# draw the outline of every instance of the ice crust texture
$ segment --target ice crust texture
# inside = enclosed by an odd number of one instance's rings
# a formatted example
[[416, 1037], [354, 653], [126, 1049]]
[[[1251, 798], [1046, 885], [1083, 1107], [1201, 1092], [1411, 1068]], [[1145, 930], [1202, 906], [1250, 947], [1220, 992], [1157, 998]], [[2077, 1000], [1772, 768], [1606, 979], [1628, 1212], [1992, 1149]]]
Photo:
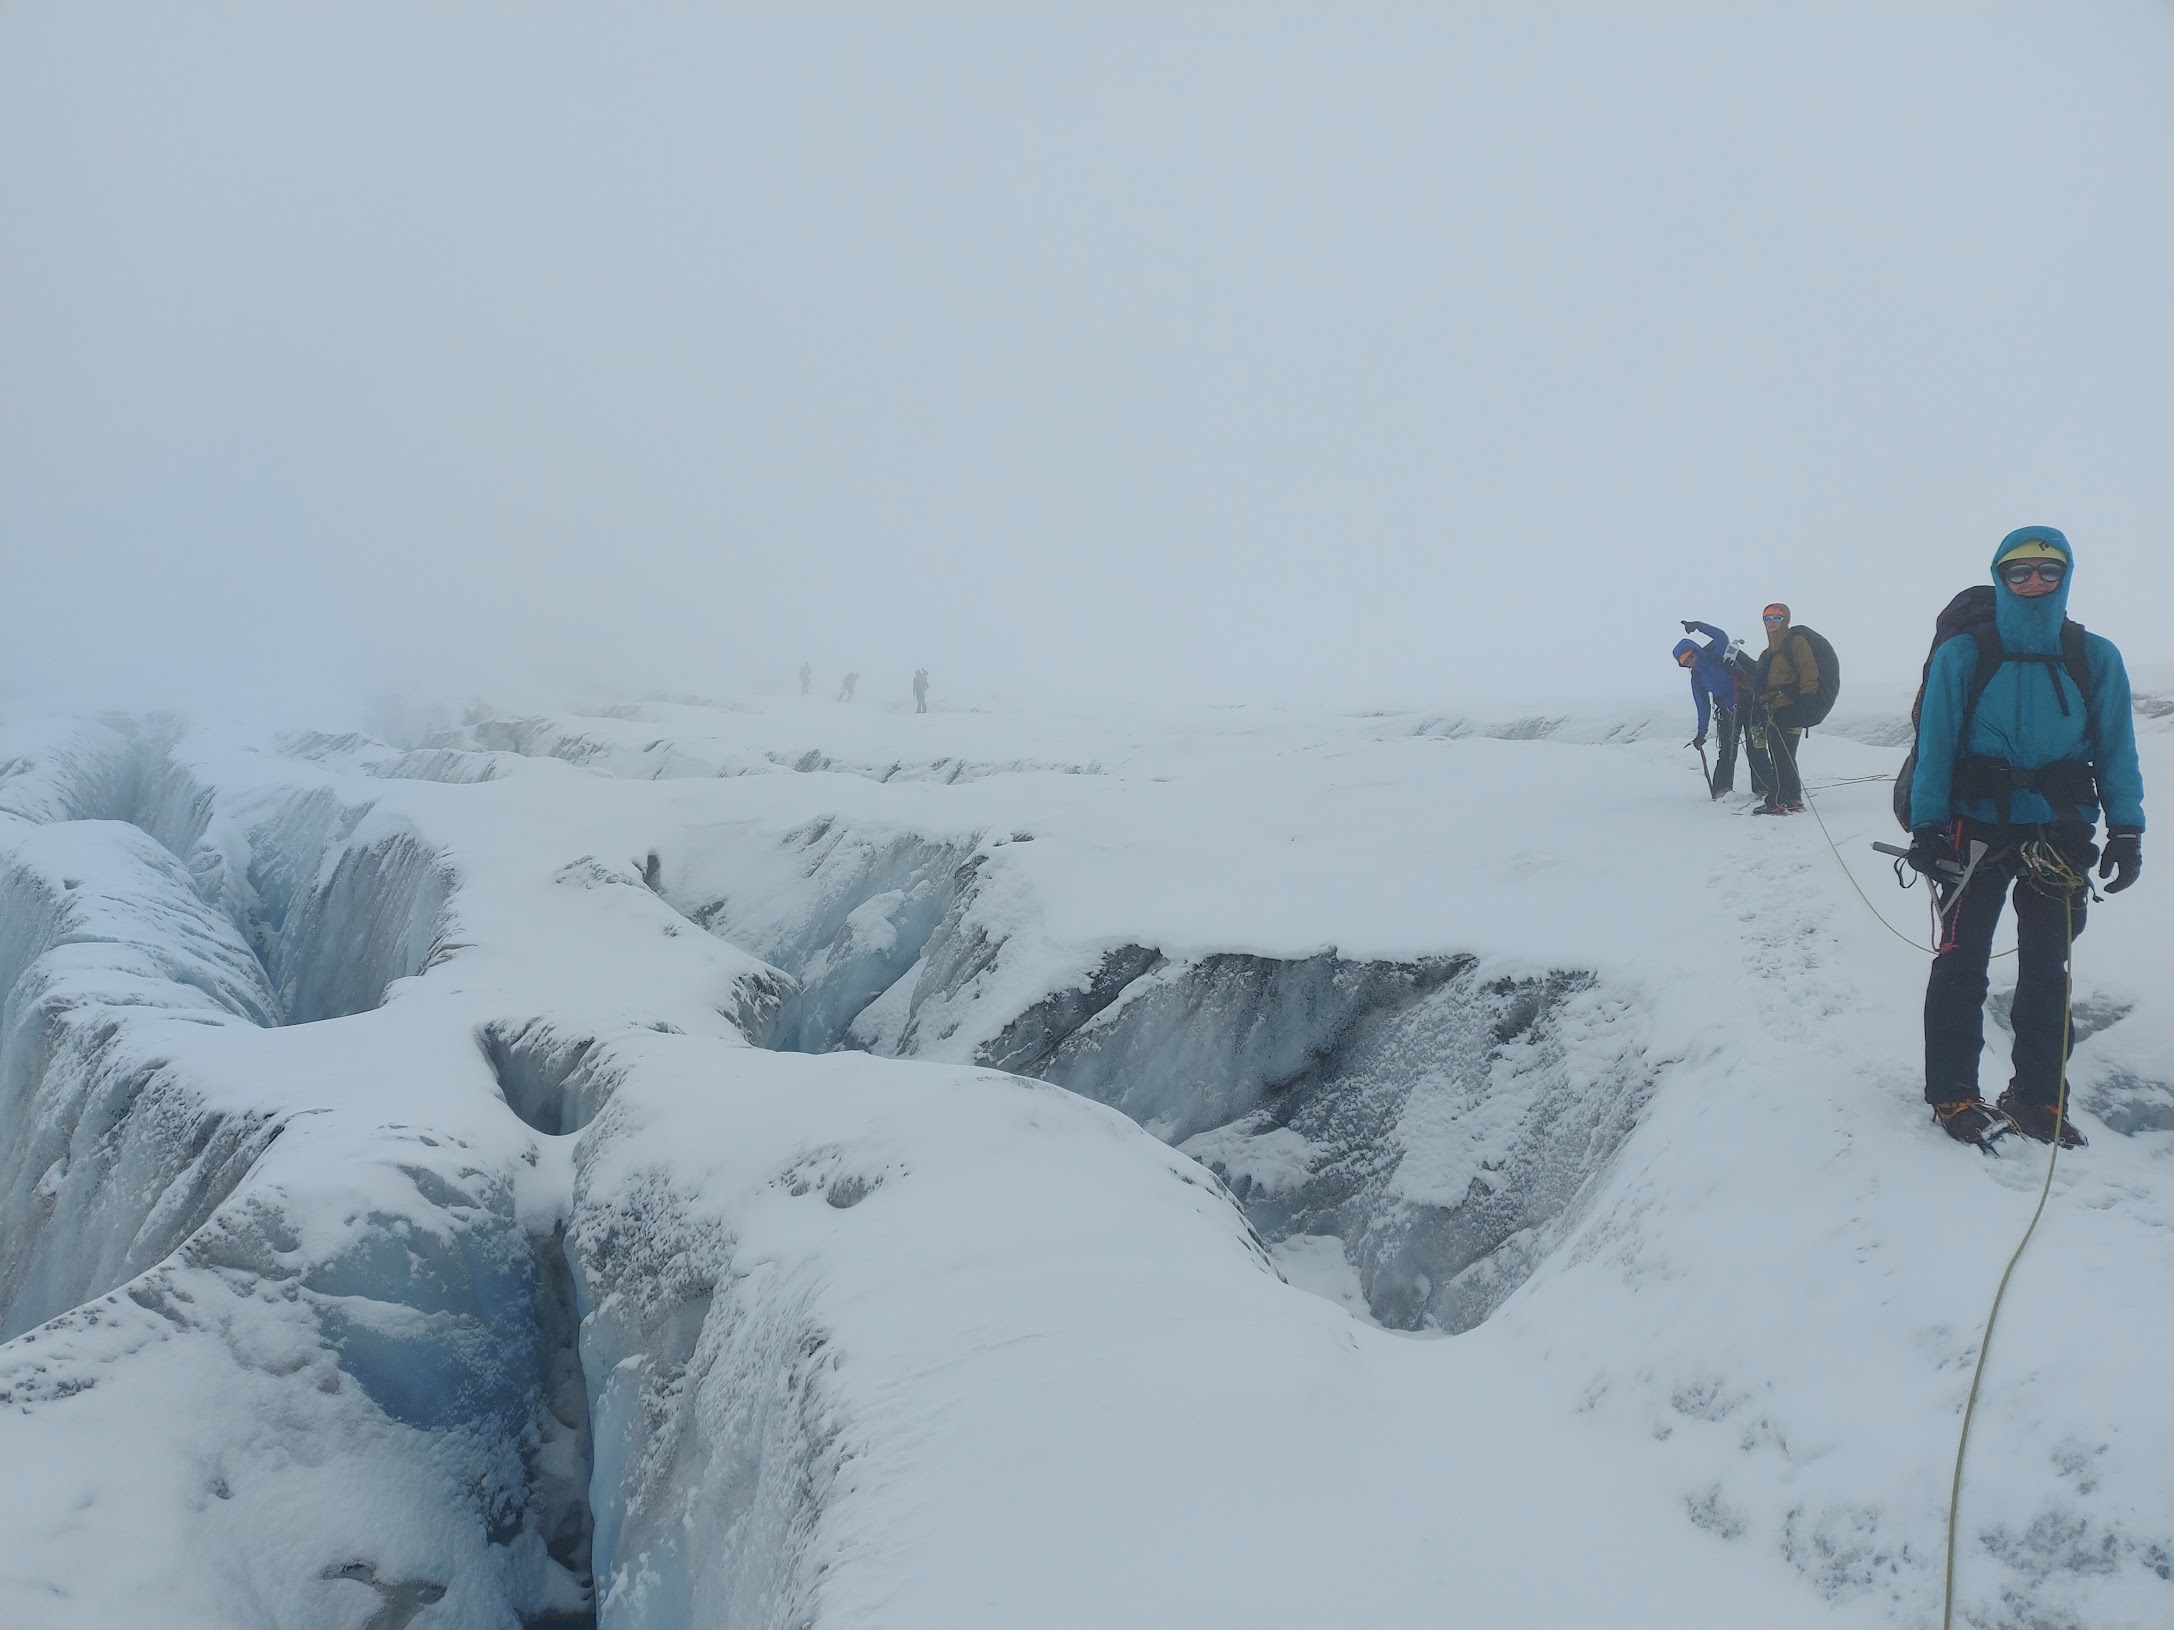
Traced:
[[[488, 715], [400, 745], [341, 730], [238, 743], [157, 718], [0, 724], [0, 1458], [37, 1471], [0, 1484], [0, 1623], [15, 1626], [629, 1627], [1399, 1623], [1921, 1625], [1935, 1609], [1948, 1454], [1985, 1299], [2040, 1174], [2030, 1160], [1961, 1162], [1921, 1117], [1911, 1073], [1918, 964], [1868, 919], [1807, 824], [1740, 821], [1702, 801], [1667, 721], [1626, 713], [1515, 719], [1229, 713], [1112, 723], [995, 712], [914, 717], [772, 699]], [[2005, 1630], [2174, 1622], [2174, 1425], [2155, 1402], [2174, 1309], [2174, 1027], [2139, 970], [2165, 964], [2168, 930], [2129, 898], [2097, 914], [2079, 952], [2077, 1094], [2094, 1146], [2064, 1172], [1995, 1353], [1965, 1519], [1965, 1622]], [[1819, 785], [1893, 768], [1892, 721], [1869, 715], [1820, 740], [1809, 777], [1877, 899], [1883, 785]], [[2174, 709], [2138, 700], [2148, 775], [2165, 762]]]

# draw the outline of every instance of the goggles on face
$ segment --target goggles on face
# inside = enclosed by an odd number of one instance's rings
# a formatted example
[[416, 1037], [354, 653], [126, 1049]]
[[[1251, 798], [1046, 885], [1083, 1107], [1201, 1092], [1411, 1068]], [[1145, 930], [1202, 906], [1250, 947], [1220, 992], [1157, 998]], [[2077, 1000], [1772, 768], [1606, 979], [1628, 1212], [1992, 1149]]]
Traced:
[[1786, 616], [1779, 614], [1767, 614], [1762, 617], [1762, 621], [1769, 625], [1784, 624], [1788, 620]]
[[2029, 583], [2034, 576], [2049, 585], [2058, 585], [2064, 578], [2068, 568], [2064, 562], [2048, 559], [2011, 561], [2000, 568], [2000, 576], [2009, 585], [2019, 587]]

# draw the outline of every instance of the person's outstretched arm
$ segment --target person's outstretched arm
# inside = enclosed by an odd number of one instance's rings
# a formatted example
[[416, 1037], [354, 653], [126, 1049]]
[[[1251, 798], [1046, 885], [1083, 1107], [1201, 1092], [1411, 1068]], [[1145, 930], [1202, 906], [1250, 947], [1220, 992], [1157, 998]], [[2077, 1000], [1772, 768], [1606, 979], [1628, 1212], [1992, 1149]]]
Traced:
[[1684, 625], [1687, 631], [1705, 635], [1713, 643], [1709, 648], [1719, 654], [1725, 652], [1729, 645], [1729, 636], [1721, 629], [1709, 623], [1689, 619]]

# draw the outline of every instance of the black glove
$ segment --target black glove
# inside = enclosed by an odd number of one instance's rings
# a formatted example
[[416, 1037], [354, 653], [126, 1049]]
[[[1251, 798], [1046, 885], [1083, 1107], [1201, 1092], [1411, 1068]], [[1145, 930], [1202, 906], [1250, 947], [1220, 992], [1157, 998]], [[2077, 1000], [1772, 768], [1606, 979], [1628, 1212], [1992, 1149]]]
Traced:
[[1706, 734], [1702, 732], [1696, 736], [1689, 745], [1695, 748], [1702, 748], [1706, 745], [1707, 738]]
[[1698, 630], [1697, 620], [1682, 620], [1681, 625], [1686, 634], [1695, 634]]
[[2107, 883], [2105, 891], [2108, 895], [2123, 891], [2137, 880], [2141, 869], [2140, 830], [2132, 827], [2111, 827], [2097, 868], [2097, 875], [2102, 881], [2112, 876], [2114, 880]]
[[1905, 864], [1938, 884], [1953, 884], [1962, 870], [1962, 857], [1948, 830], [1937, 826], [1913, 828]]

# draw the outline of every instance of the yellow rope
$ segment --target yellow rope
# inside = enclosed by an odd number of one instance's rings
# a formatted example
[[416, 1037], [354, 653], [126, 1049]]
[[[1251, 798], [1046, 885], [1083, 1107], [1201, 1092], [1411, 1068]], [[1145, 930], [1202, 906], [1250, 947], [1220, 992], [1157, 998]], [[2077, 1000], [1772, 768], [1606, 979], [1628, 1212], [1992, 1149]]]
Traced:
[[2065, 889], [2064, 1012], [2061, 1039], [2061, 1072], [2056, 1101], [2054, 1131], [2045, 1178], [2032, 1216], [2001, 1276], [1988, 1314], [1962, 1420], [1951, 1487], [1946, 1538], [1942, 1630], [1952, 1630], [1956, 1551], [1963, 1472], [1968, 1439], [1994, 1331], [2012, 1275], [2045, 1210], [2061, 1145], [2067, 1094], [2066, 1064], [2072, 1020], [2073, 975], [2071, 966], [2076, 888], [2088, 885], [2069, 870], [2075, 884]]
[[1896, 779], [1896, 775], [1892, 773], [1837, 778], [1828, 782], [1818, 784], [1815, 789], [1807, 784], [1808, 790], [1829, 790], [1845, 786], [1875, 783], [1893, 783]]
[[[2075, 894], [2089, 882], [2063, 861], [2055, 879], [2064, 891], [2064, 1007], [2061, 1037], [2061, 1059], [2052, 1142], [2045, 1177], [2031, 1217], [2000, 1277], [1985, 1325], [1961, 1424], [1950, 1492], [1945, 1551], [1942, 1630], [1952, 1630], [1956, 1552], [1962, 1484], [1968, 1440], [1996, 1325], [2012, 1276], [2043, 1215], [2055, 1173], [2064, 1128], [2068, 1086], [2066, 1070], [2073, 1011], [2073, 947]], [[1808, 795], [1806, 800], [1834, 857], [1859, 898], [1889, 932], [1922, 952], [1929, 950], [1887, 921], [1856, 880], [1815, 803]], [[1797, 768], [1786, 730], [1776, 732], [1793, 771]], [[2000, 956], [2016, 954], [2020, 943]]]

